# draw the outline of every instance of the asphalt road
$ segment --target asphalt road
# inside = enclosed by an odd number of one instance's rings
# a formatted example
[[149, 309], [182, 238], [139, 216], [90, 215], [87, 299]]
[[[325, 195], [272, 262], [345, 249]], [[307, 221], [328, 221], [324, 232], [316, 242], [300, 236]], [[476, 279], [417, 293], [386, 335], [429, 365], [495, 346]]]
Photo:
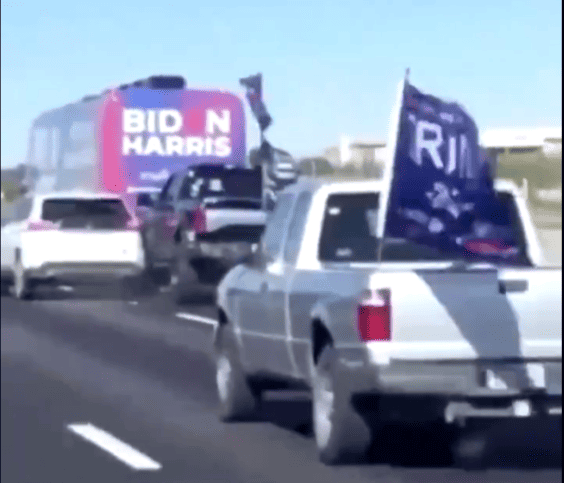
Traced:
[[119, 301], [119, 291], [111, 287], [93, 287], [73, 290], [44, 289], [37, 300], [24, 303], [3, 295], [1, 304], [2, 408], [2, 481], [9, 483], [99, 481], [174, 482], [338, 482], [483, 482], [540, 483], [561, 481], [561, 418], [542, 426], [528, 422], [496, 425], [474, 430], [487, 443], [482, 455], [485, 471], [470, 471], [454, 466], [443, 440], [437, 433], [390, 427], [364, 464], [331, 468], [324, 467], [317, 460], [311, 433], [310, 403], [306, 395], [269, 395], [255, 423], [223, 424], [217, 420], [213, 364], [210, 357], [215, 314], [209, 295], [196, 305], [175, 307], [166, 292], [136, 301]]

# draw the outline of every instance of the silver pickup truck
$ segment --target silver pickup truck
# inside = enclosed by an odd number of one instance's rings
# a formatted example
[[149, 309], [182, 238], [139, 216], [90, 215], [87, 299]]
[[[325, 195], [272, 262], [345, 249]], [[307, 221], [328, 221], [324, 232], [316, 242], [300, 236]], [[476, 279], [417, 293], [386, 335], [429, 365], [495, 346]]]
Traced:
[[543, 257], [526, 204], [516, 186], [500, 180], [495, 186], [506, 210], [498, 215], [499, 224], [518, 250], [511, 259], [501, 258], [493, 263], [470, 264], [405, 240], [387, 239], [380, 248], [375, 235], [382, 186], [373, 181], [322, 184], [305, 179], [282, 192], [268, 223], [258, 251], [246, 262], [229, 271], [218, 287], [219, 322], [215, 335], [217, 383], [224, 420], [251, 417], [264, 390], [300, 387], [312, 389], [314, 434], [321, 461], [331, 465], [365, 452], [383, 422], [436, 421], [447, 424], [483, 417], [535, 417], [561, 414], [562, 308], [562, 268], [543, 268]]

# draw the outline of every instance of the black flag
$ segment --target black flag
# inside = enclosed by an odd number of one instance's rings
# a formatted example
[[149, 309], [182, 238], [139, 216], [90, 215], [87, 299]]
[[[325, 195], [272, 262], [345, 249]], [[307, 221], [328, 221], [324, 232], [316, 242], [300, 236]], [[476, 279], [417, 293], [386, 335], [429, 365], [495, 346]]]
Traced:
[[252, 111], [259, 124], [261, 131], [265, 131], [272, 123], [272, 119], [267, 111], [262, 98], [262, 74], [258, 74], [240, 79], [240, 84], [247, 88], [247, 97]]

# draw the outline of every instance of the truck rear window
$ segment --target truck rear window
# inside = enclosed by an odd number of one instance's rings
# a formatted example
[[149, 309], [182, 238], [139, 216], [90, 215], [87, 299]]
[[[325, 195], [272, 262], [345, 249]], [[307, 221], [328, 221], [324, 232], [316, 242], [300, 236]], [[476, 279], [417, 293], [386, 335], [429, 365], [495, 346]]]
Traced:
[[179, 195], [179, 200], [200, 199], [211, 197], [222, 198], [234, 198], [261, 199], [262, 195], [262, 175], [260, 170], [256, 169], [232, 168], [211, 168], [200, 173], [191, 173], [185, 177]]
[[[336, 194], [329, 197], [326, 207], [319, 247], [319, 260], [329, 262], [377, 262], [381, 241], [376, 236], [376, 230], [379, 206], [378, 193], [360, 194]], [[489, 224], [473, 223], [473, 234], [464, 239], [470, 241], [477, 239], [498, 240], [516, 249], [516, 255], [510, 258], [510, 263], [529, 264], [526, 254], [526, 240], [513, 196], [508, 193], [500, 193], [498, 198], [500, 202], [497, 207], [482, 207], [482, 216], [488, 220]], [[461, 258], [460, 252], [451, 252], [406, 239], [390, 239], [386, 238], [382, 247], [382, 261], [448, 261]], [[497, 262], [499, 257], [492, 255], [491, 262]]]
[[42, 211], [42, 219], [56, 223], [61, 223], [61, 228], [70, 228], [115, 229], [123, 228], [131, 217], [121, 200], [117, 199], [74, 199], [66, 198], [64, 199], [48, 199], [43, 202]]
[[323, 261], [375, 261], [377, 257], [378, 243], [376, 236], [376, 223], [379, 206], [379, 197], [377, 193], [334, 194], [329, 197], [326, 207], [319, 248], [319, 258]]

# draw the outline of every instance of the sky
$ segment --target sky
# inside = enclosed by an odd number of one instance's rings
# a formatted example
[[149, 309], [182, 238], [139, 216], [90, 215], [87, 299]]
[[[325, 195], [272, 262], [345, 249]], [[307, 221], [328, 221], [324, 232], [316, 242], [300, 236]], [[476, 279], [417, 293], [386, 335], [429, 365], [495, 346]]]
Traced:
[[[221, 88], [242, 94], [238, 79], [262, 71], [265, 103], [275, 122], [266, 133], [270, 142], [291, 152], [296, 157], [321, 154], [325, 148], [338, 144], [340, 135], [385, 141], [398, 83], [409, 66], [411, 83], [424, 92], [462, 103], [476, 121], [480, 130], [505, 127], [554, 127], [562, 124], [562, 6], [560, 0], [462, 1], [320, 0], [180, 2], [132, 0], [69, 1], [1, 1], [1, 166], [14, 166], [24, 161], [29, 125], [38, 114], [116, 85], [158, 74], [184, 75], [188, 86]], [[258, 144], [259, 134], [255, 120], [248, 114], [248, 149]]]

